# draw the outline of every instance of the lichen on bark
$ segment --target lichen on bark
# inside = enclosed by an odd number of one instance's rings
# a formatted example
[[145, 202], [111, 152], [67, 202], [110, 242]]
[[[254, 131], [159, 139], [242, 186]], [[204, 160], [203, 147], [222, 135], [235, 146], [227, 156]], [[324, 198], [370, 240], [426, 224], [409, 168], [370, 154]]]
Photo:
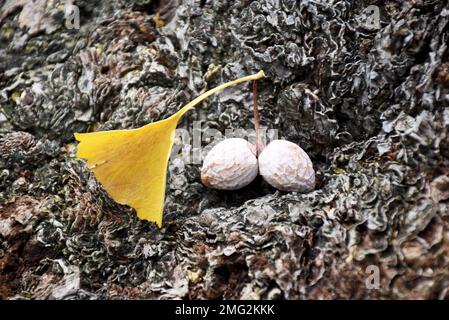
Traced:
[[[377, 1], [369, 2], [268, 0], [248, 1], [139, 0], [129, 1], [72, 1], [80, 9], [80, 30], [64, 27], [64, 1], [37, 1], [33, 11], [30, 2], [5, 0], [0, 2], [0, 293], [2, 299], [128, 299], [221, 298], [226, 299], [449, 298], [448, 144], [449, 140], [449, 55], [448, 44], [449, 6], [443, 1]], [[179, 158], [170, 163], [163, 229], [137, 218], [131, 209], [114, 203], [75, 154], [74, 131], [128, 129], [166, 118], [205, 89], [263, 69], [269, 78], [259, 83], [259, 100], [262, 126], [279, 130], [280, 137], [297, 143], [310, 155], [317, 173], [317, 188], [308, 194], [277, 192], [259, 178], [240, 192], [211, 191], [200, 183], [199, 165], [181, 162]], [[252, 128], [251, 87], [242, 85], [209, 99], [203, 107], [191, 112], [180, 125], [190, 131], [194, 121], [201, 121], [201, 129]], [[372, 265], [379, 271], [379, 285], [373, 288], [366, 285]], [[379, 8], [379, 23], [372, 25], [366, 16], [368, 6]]]

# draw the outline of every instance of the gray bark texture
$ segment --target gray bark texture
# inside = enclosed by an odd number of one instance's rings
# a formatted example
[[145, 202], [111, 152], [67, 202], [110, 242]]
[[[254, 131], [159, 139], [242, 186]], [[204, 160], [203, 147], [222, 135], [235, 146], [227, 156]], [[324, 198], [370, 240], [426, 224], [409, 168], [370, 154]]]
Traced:
[[[140, 0], [120, 1], [0, 0], [0, 299], [423, 299], [449, 298], [449, 48], [449, 5], [443, 0], [368, 1], [310, 0]], [[208, 189], [200, 183], [200, 165], [181, 161], [180, 157], [169, 162], [163, 229], [137, 218], [133, 209], [114, 203], [82, 161], [76, 157], [75, 132], [136, 128], [168, 117], [205, 90], [263, 69], [268, 77], [259, 82], [259, 100], [262, 128], [278, 130], [279, 137], [298, 144], [311, 156], [317, 176], [316, 190], [306, 194], [275, 191], [260, 178], [236, 193]], [[215, 129], [224, 134], [227, 128], [253, 128], [251, 84], [247, 83], [229, 89], [208, 99], [184, 118], [179, 127], [190, 131]], [[79, 11], [79, 29], [72, 27], [65, 11], [71, 2]]]

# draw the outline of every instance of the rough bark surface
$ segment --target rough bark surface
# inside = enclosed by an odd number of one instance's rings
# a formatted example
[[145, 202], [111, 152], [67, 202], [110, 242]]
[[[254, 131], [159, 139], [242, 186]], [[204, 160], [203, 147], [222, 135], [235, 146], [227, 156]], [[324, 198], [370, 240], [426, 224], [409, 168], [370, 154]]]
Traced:
[[[446, 1], [415, 1], [193, 0], [73, 1], [80, 11], [80, 29], [67, 29], [64, 14], [65, 2], [58, 0], [0, 0], [0, 299], [35, 299], [158, 298], [222, 299], [449, 298], [449, 49], [449, 6]], [[74, 132], [134, 128], [166, 118], [204, 90], [263, 68], [269, 77], [258, 84], [262, 126], [279, 130], [279, 136], [298, 144], [310, 155], [317, 173], [317, 189], [307, 194], [279, 192], [258, 179], [240, 192], [224, 192], [207, 189], [200, 183], [200, 166], [183, 162], [180, 158], [170, 161], [164, 227], [137, 219], [133, 210], [111, 200], [75, 153]], [[213, 97], [182, 120], [181, 127], [192, 130], [193, 121], [201, 121], [201, 129], [252, 128], [251, 86], [237, 86]], [[379, 270], [380, 286], [371, 290], [369, 277]], [[378, 25], [369, 17], [373, 4], [381, 11]]]

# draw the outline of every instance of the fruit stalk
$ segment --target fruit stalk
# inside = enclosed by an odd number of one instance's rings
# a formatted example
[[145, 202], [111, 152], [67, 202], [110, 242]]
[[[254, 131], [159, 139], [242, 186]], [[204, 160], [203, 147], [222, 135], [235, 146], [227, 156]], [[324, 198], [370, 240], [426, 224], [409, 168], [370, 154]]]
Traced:
[[254, 121], [256, 136], [256, 156], [258, 157], [263, 148], [263, 143], [261, 139], [260, 128], [260, 116], [258, 108], [258, 99], [257, 84], [257, 80], [253, 80], [253, 105]]

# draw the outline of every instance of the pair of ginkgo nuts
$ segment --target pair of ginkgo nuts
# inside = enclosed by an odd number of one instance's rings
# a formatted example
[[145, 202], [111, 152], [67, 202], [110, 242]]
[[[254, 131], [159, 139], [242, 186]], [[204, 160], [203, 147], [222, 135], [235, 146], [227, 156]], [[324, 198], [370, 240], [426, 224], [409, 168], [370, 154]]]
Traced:
[[315, 174], [311, 160], [304, 150], [297, 145], [291, 142], [283, 140], [274, 140], [263, 149], [259, 156], [257, 156], [257, 148], [244, 139], [237, 138], [233, 138], [222, 141], [212, 148], [205, 158], [201, 171], [201, 176], [203, 184], [208, 187], [221, 190], [238, 190], [248, 185], [260, 174], [268, 184], [282, 191], [291, 191], [308, 192], [313, 190], [315, 186]]

